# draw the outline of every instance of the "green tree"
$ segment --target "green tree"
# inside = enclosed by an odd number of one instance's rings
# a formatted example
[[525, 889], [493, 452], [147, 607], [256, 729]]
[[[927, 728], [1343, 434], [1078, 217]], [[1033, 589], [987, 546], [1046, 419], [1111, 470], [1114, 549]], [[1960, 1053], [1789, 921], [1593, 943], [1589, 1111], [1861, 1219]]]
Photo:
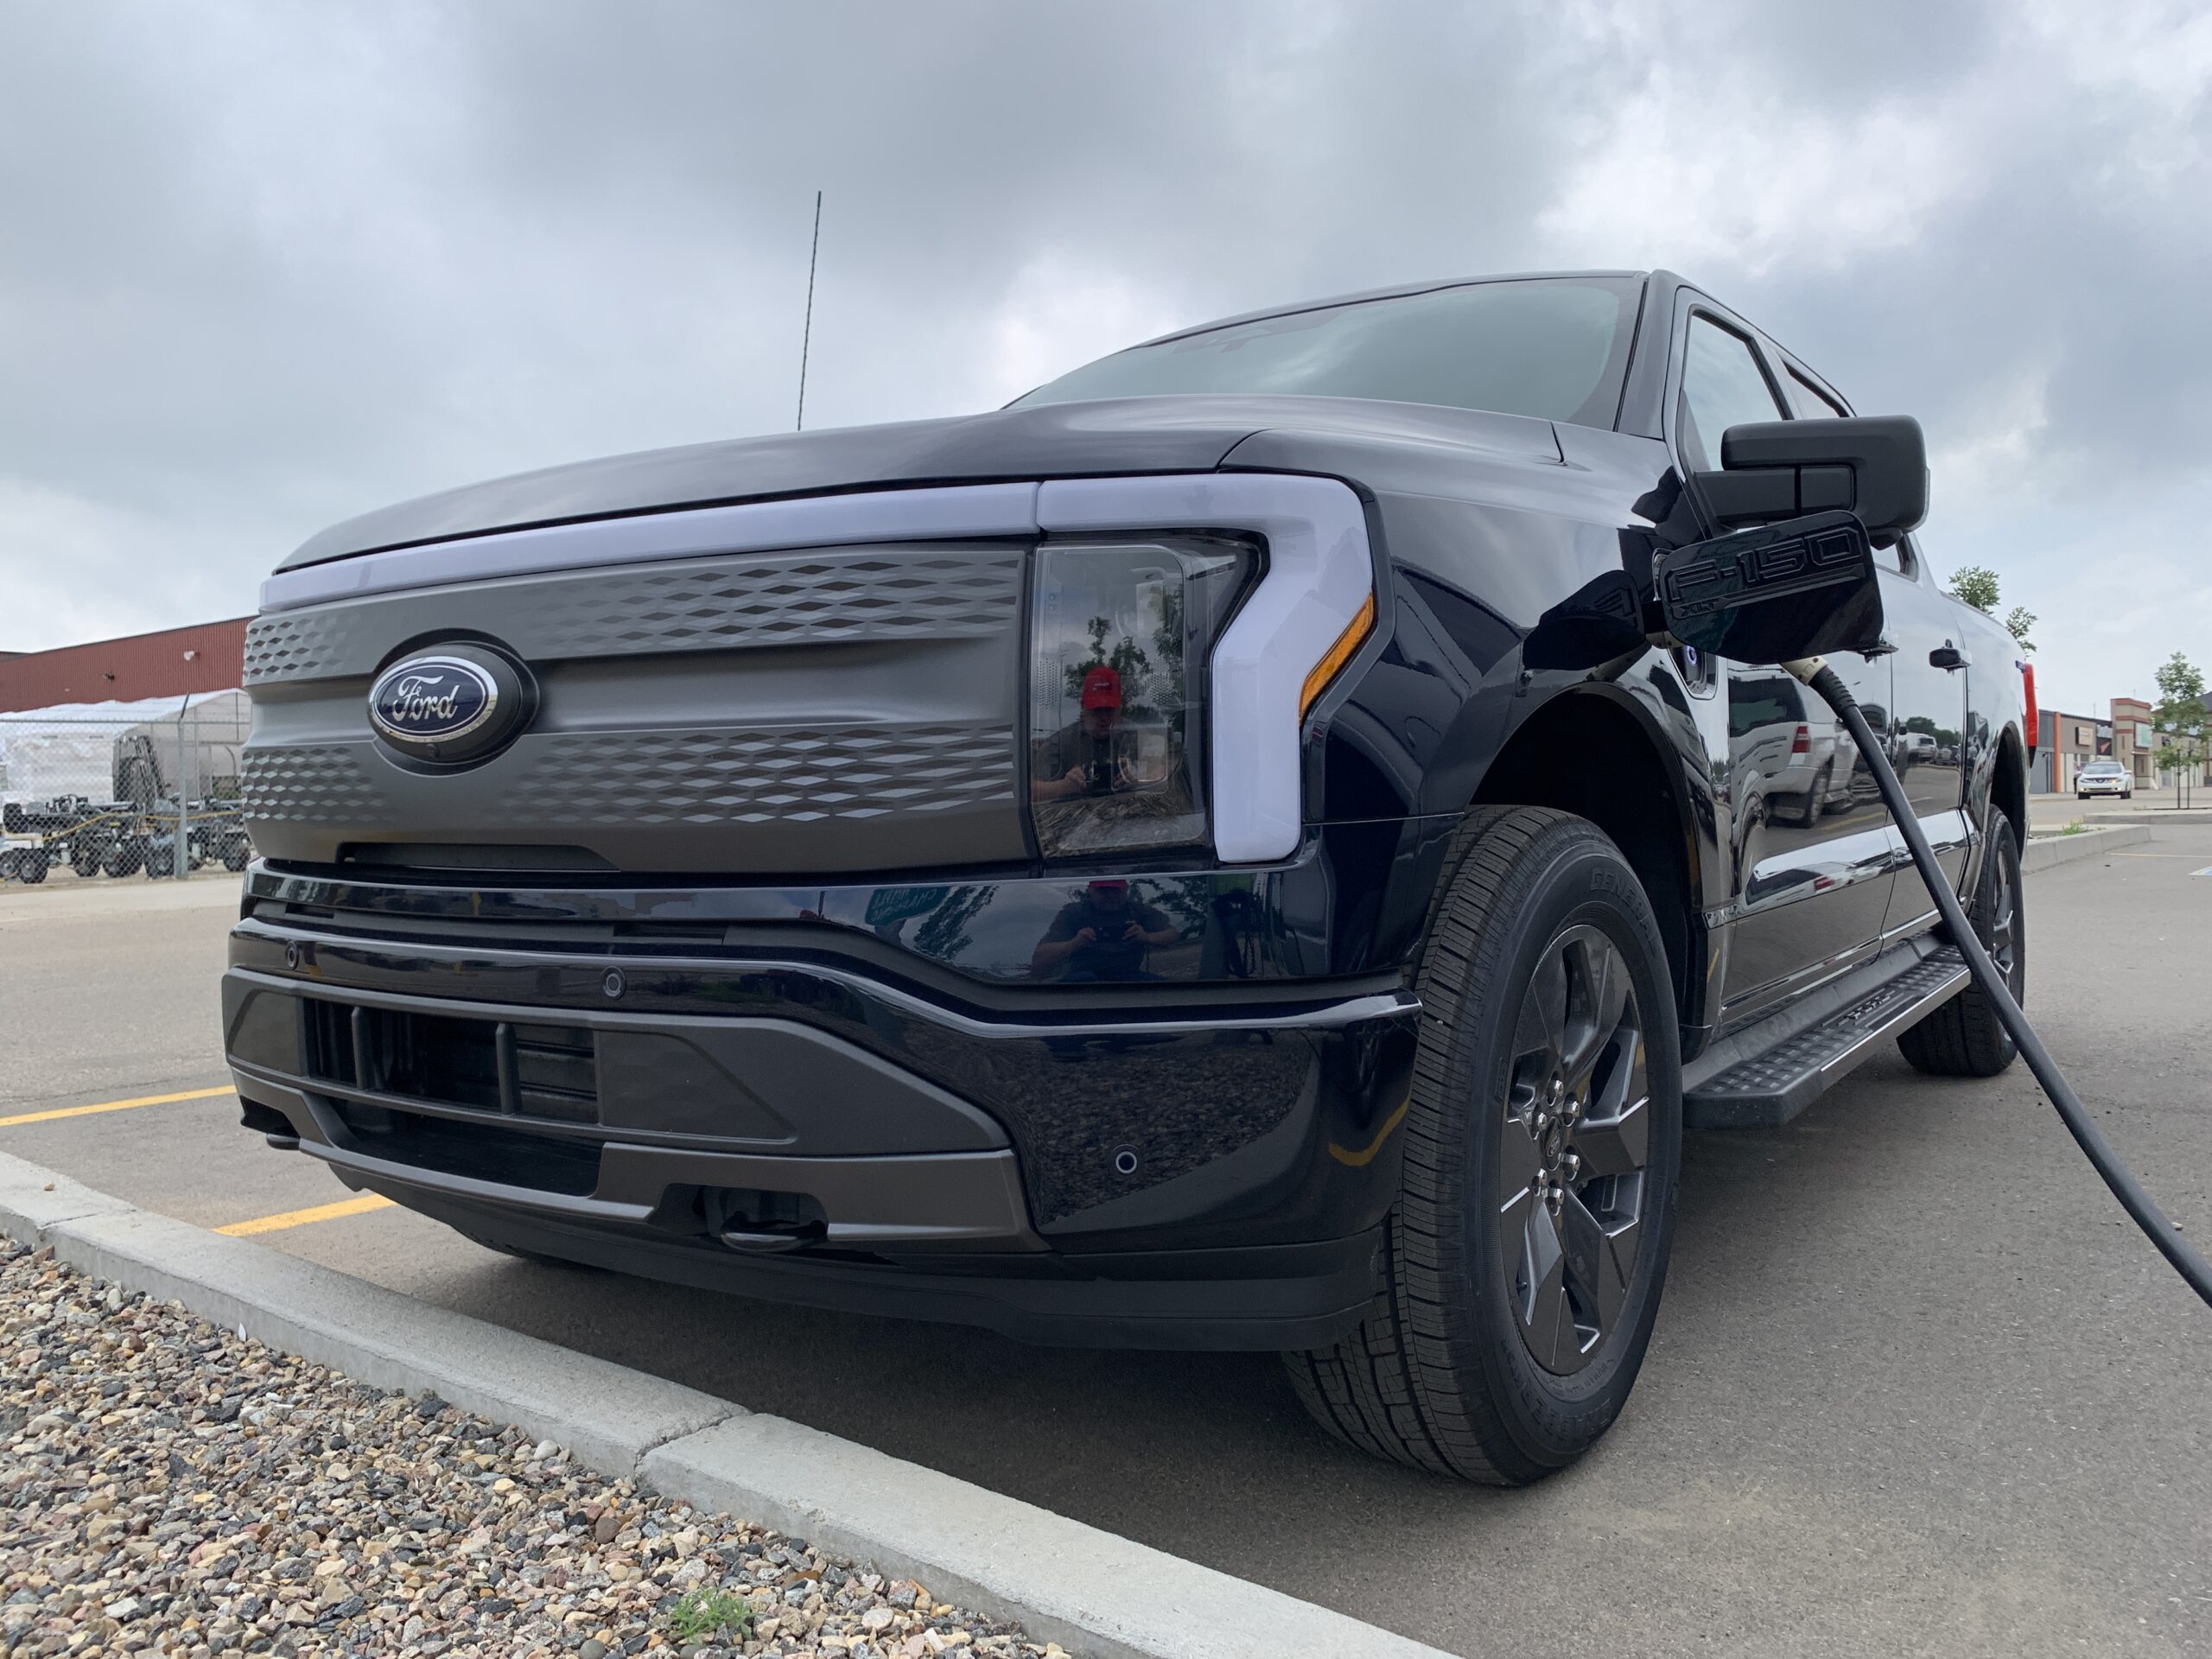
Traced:
[[2157, 755], [2159, 766], [2175, 771], [2178, 799], [2185, 772], [2201, 764], [2206, 743], [2209, 722], [2204, 673], [2178, 650], [2153, 672], [2160, 699], [2153, 715], [2154, 724], [2164, 740]]
[[[1949, 591], [1955, 597], [1994, 619], [2000, 599], [1999, 580], [1995, 571], [1979, 566], [1963, 568], [1954, 574]], [[2003, 624], [2024, 650], [2035, 649], [2030, 634], [2037, 620], [2037, 613], [2017, 605], [2003, 620]]]
[[1999, 579], [1994, 572], [1984, 567], [1967, 567], [1955, 573], [1949, 590], [1954, 596], [1986, 614], [1994, 615], [1994, 608], [1999, 600]]

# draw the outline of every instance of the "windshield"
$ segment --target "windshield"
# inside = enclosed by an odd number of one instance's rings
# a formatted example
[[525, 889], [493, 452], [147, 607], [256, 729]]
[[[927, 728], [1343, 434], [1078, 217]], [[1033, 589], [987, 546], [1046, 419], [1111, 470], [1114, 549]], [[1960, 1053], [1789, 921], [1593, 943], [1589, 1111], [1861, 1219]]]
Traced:
[[1642, 284], [1634, 277], [1501, 280], [1403, 296], [1334, 305], [1227, 326], [1122, 352], [1077, 369], [1018, 399], [1015, 406], [1126, 397], [1192, 393], [1280, 393], [1402, 401], [1493, 411], [1609, 428], [1614, 421]]
[[2092, 762], [2084, 768], [2084, 775], [2105, 775], [2123, 774], [2125, 769], [2115, 761], [2106, 760]]

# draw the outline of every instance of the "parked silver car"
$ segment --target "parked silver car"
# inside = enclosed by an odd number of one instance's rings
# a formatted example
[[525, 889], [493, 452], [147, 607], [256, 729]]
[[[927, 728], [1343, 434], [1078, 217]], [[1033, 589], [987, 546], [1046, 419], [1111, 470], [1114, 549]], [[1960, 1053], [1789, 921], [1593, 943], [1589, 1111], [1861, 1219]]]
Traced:
[[2094, 796], [2117, 796], [2124, 799], [2132, 798], [2133, 780], [2127, 770], [2117, 760], [2100, 759], [2087, 763], [2076, 775], [2076, 798], [2086, 799]]

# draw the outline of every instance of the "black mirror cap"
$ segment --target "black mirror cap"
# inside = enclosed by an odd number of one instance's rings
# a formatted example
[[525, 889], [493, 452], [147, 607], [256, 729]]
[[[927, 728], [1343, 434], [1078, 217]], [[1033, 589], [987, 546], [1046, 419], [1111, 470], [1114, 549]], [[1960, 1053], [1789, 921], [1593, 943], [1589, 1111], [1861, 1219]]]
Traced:
[[1828, 512], [1738, 531], [1665, 553], [1655, 568], [1658, 601], [1669, 635], [1682, 645], [1748, 664], [1774, 664], [1840, 651], [1871, 652], [1880, 648], [1884, 616], [1878, 578], [1867, 531], [1850, 512]]
[[1923, 521], [1929, 506], [1929, 480], [1924, 434], [1914, 417], [1897, 416], [1751, 423], [1729, 427], [1721, 439], [1722, 471], [1696, 474], [1696, 480], [1709, 509], [1723, 525], [1761, 524], [1824, 511], [1845, 510], [1855, 514], [1875, 546], [1888, 546]]

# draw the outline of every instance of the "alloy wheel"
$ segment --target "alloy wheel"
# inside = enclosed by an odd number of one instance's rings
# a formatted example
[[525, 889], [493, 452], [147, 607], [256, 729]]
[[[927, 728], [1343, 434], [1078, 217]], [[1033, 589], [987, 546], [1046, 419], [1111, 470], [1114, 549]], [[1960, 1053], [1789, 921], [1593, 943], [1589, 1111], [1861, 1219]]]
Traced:
[[1994, 871], [1989, 894], [1988, 925], [1986, 948], [2008, 987], [2018, 991], [2016, 901], [2012, 871], [2005, 859], [1993, 856]]
[[1649, 1090], [1642, 1014], [1626, 961], [1608, 936], [1592, 925], [1567, 927], [1547, 946], [1522, 1000], [1507, 1097], [1497, 1116], [1497, 1237], [1520, 1335], [1535, 1363], [1556, 1375], [1573, 1374], [1588, 1364], [1621, 1320], [1637, 1270], [1649, 1153]]

